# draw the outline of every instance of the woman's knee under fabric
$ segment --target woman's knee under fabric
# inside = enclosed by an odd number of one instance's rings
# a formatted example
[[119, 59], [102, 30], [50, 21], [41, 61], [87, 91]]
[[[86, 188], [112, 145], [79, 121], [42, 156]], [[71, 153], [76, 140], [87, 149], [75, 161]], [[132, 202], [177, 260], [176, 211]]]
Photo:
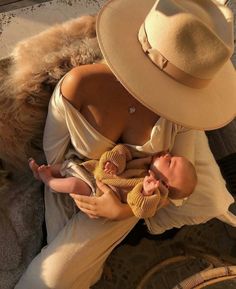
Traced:
[[138, 219], [134, 217], [121, 221], [111, 221], [101, 218], [96, 220], [92, 220], [82, 213], [77, 213], [68, 223], [52, 242], [42, 250], [40, 254], [35, 258], [20, 281], [14, 289], [40, 289], [53, 288], [60, 289], [73, 288], [88, 289], [96, 280], [99, 276], [100, 269], [108, 256], [114, 248], [128, 233], [134, 226], [137, 223]]

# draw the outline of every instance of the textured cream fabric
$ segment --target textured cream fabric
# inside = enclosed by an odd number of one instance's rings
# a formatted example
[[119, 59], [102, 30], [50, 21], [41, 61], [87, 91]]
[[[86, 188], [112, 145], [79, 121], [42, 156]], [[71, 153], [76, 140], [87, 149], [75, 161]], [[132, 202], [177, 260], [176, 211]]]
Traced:
[[93, 282], [97, 281], [100, 276], [102, 265], [114, 247], [120, 243], [121, 241], [133, 227], [137, 221], [135, 217], [119, 222], [104, 220], [105, 219], [92, 220], [82, 213], [77, 213], [72, 218], [56, 237], [55, 240], [42, 250], [40, 254], [32, 261], [25, 274], [15, 288], [18, 289], [47, 289], [51, 288], [64, 289], [88, 289]]
[[[75, 154], [79, 158], [84, 158], [99, 159], [102, 153], [107, 150], [110, 150], [115, 144], [97, 132], [69, 102], [64, 98], [60, 92], [61, 83], [64, 79], [63, 77], [56, 87], [49, 103], [48, 114], [44, 134], [44, 149], [48, 163], [51, 164], [62, 162], [66, 153], [70, 147], [70, 140], [75, 150], [69, 150], [71, 155]], [[75, 212], [76, 214], [76, 208], [71, 198], [65, 194], [52, 194], [46, 187], [45, 192], [45, 210], [46, 222], [48, 237], [47, 235], [48, 242], [51, 242], [68, 221]]]
[[[100, 276], [103, 263], [112, 250], [127, 234], [134, 226], [138, 220], [134, 217], [121, 221], [113, 221], [102, 219], [92, 220], [82, 213], [77, 213], [72, 200], [64, 194], [56, 194], [47, 190], [45, 198], [46, 204], [46, 220], [49, 243], [33, 261], [22, 278], [16, 286], [15, 289], [46, 289], [50, 288], [63, 289], [88, 289]], [[160, 233], [173, 227], [180, 227], [185, 224], [194, 224], [204, 222], [218, 216], [227, 221], [223, 216], [227, 214], [228, 206], [234, 201], [226, 189], [218, 168], [209, 150], [207, 141], [204, 133], [186, 129], [167, 120], [160, 118], [152, 130], [150, 140], [142, 146], [131, 146], [139, 151], [152, 152], [169, 149], [175, 154], [184, 155], [190, 159], [195, 164], [199, 180], [199, 184], [184, 206], [180, 207], [170, 206], [159, 211], [156, 216], [146, 221], [149, 228], [153, 233]], [[44, 147], [49, 164], [62, 161], [71, 138], [76, 154], [90, 158], [99, 158], [101, 153], [111, 148], [114, 144], [103, 137], [82, 119], [80, 114], [60, 95], [60, 82], [55, 90], [50, 102], [44, 140]], [[231, 225], [234, 218], [230, 218]]]
[[[159, 234], [173, 227], [181, 227], [186, 224], [194, 224], [203, 223], [214, 217], [218, 218], [223, 221], [231, 225], [236, 226], [236, 217], [229, 212], [228, 209], [229, 205], [234, 202], [233, 198], [228, 192], [225, 186], [225, 182], [222, 177], [218, 166], [215, 161], [213, 156], [209, 149], [207, 139], [204, 133], [199, 131], [186, 131], [184, 134], [179, 134], [176, 140], [176, 145], [173, 149], [173, 153], [185, 155], [183, 150], [186, 145], [189, 147], [195, 147], [195, 151], [192, 152], [195, 162], [195, 166], [198, 177], [198, 184], [193, 194], [188, 199], [186, 203], [181, 207], [176, 207], [172, 205], [162, 209], [152, 218], [146, 221], [150, 231], [155, 234]], [[191, 137], [194, 142], [193, 146], [191, 146], [191, 143], [186, 143], [186, 139], [191, 140]]]

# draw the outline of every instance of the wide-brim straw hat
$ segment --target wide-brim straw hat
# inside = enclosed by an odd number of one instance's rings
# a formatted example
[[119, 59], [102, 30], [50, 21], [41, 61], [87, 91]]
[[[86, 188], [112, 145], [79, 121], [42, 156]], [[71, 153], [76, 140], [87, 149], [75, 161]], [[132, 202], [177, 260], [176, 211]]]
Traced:
[[104, 57], [111, 70], [124, 87], [141, 103], [159, 115], [169, 120], [190, 128], [210, 130], [224, 126], [236, 116], [236, 73], [233, 65], [230, 60], [234, 48], [233, 33], [233, 15], [230, 9], [212, 0], [201, 0], [195, 1], [187, 0], [112, 0], [105, 4], [98, 15], [97, 24], [97, 35], [99, 44]]

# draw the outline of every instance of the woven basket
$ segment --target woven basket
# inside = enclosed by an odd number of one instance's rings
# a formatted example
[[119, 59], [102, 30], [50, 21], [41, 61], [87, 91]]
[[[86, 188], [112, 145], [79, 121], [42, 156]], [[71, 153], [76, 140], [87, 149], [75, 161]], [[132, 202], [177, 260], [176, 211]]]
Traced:
[[184, 280], [176, 285], [173, 289], [192, 289], [209, 288], [207, 289], [214, 288], [220, 288], [225, 289], [236, 288], [236, 266], [227, 266], [225, 267], [221, 267], [208, 270], [202, 271]]
[[[204, 276], [208, 276], [206, 272], [211, 272], [215, 267], [224, 266], [225, 264], [221, 259], [215, 256], [207, 254], [199, 247], [194, 246], [190, 246], [178, 243], [176, 243], [176, 246], [182, 246], [183, 250], [183, 255], [175, 256], [171, 258], [166, 259], [159, 263], [154, 266], [146, 272], [135, 289], [160, 289], [168, 288], [180, 289], [185, 289], [196, 288], [194, 287], [186, 287], [186, 284], [194, 285], [198, 284], [204, 280], [203, 277], [199, 277], [200, 272]], [[198, 276], [197, 283], [196, 280], [192, 276]], [[187, 280], [184, 284], [182, 280]], [[223, 276], [222, 272], [219, 272], [222, 274], [219, 276]], [[227, 267], [220, 267], [223, 268], [229, 268]]]
[[162, 242], [144, 239], [135, 247], [124, 245], [116, 249], [113, 253], [107, 260], [102, 279], [92, 288], [95, 289], [167, 289], [171, 289], [184, 280], [200, 272], [211, 270], [216, 267], [222, 267], [226, 265], [220, 258], [206, 253], [199, 247], [195, 246], [188, 246], [184, 243], [166, 240]]

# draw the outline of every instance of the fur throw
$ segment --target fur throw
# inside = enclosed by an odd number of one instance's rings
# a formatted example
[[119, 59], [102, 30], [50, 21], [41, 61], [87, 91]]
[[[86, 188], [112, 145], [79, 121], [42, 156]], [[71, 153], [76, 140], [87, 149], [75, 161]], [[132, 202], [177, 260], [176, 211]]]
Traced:
[[42, 228], [44, 217], [44, 207], [41, 183], [35, 181], [28, 167], [28, 159], [31, 155], [39, 162], [43, 161], [42, 138], [48, 103], [54, 88], [59, 79], [68, 71], [75, 66], [95, 62], [101, 59], [101, 54], [97, 43], [95, 31], [96, 16], [86, 16], [53, 27], [33, 37], [20, 42], [16, 47], [10, 57], [0, 60], [0, 193], [0, 288], [12, 289], [32, 259], [40, 250], [45, 238]]
[[13, 51], [12, 55], [1, 63], [0, 80], [1, 85], [0, 90], [0, 130], [1, 134], [0, 143], [0, 158], [4, 164], [19, 168], [27, 167], [27, 159], [31, 156], [37, 159], [42, 158], [42, 136], [47, 110], [48, 102], [55, 86], [58, 81], [67, 71], [76, 66], [95, 62], [101, 58], [101, 54], [97, 43], [95, 31], [95, 16], [86, 16], [73, 20], [57, 25], [33, 37], [20, 42]]

